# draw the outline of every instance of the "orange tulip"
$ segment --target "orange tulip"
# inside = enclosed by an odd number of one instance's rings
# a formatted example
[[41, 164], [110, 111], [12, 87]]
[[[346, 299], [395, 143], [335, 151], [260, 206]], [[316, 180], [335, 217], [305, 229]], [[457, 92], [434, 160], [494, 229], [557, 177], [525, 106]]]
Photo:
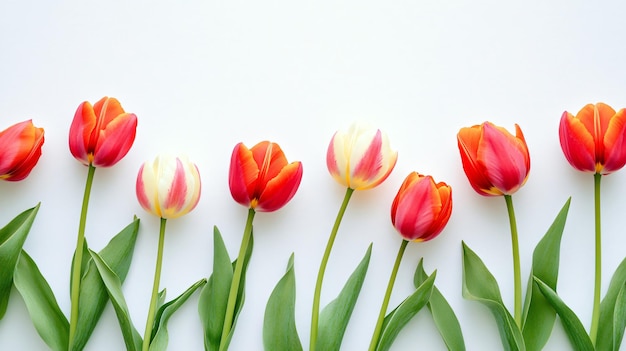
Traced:
[[118, 100], [114, 98], [104, 97], [93, 105], [86, 101], [79, 105], [70, 128], [69, 139], [70, 151], [75, 158], [85, 165], [92, 165], [96, 167], [109, 167], [114, 165], [127, 154], [135, 139], [137, 119], [134, 114], [125, 112]]
[[41, 149], [44, 142], [44, 129], [35, 127], [30, 119], [13, 125], [1, 132], [0, 133], [0, 163], [0, 179], [8, 181], [19, 181], [25, 179], [30, 173], [38, 161], [41, 155]]
[[432, 239], [438, 235], [444, 228], [450, 217], [452, 209], [452, 188], [443, 182], [436, 183], [431, 176], [425, 176], [415, 172], [411, 172], [406, 178], [402, 184], [392, 204], [391, 211], [391, 217], [392, 223], [396, 229], [406, 240], [421, 241], [427, 241]]
[[303, 171], [301, 162], [289, 163], [279, 145], [268, 141], [263, 141], [249, 149], [242, 143], [237, 144], [232, 153], [229, 176], [229, 184], [231, 193], [235, 201], [247, 207], [262, 212], [270, 212], [280, 209], [295, 195], [301, 180]]
[[471, 185], [480, 195], [491, 196], [509, 195], [515, 193], [527, 180], [530, 168], [530, 159], [527, 145], [520, 127], [516, 124], [516, 136], [511, 135], [505, 128], [496, 126], [489, 122], [484, 122], [483, 124], [470, 127], [462, 128], [457, 135], [458, 145], [465, 173]]
[[562, 115], [559, 130], [560, 145], [569, 163], [575, 168], [581, 171], [605, 174], [609, 174], [622, 168], [626, 163], [626, 110], [622, 108], [617, 112], [609, 106], [603, 103], [587, 104], [574, 116], [566, 110]]

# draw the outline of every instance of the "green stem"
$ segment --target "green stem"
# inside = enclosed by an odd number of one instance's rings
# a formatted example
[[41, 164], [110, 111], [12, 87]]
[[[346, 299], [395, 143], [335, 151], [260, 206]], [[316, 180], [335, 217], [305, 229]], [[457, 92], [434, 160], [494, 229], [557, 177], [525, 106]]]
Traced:
[[517, 326], [521, 328], [522, 316], [522, 293], [521, 282], [520, 259], [519, 251], [518, 234], [514, 209], [511, 195], [504, 195], [507, 207], [509, 218], [511, 233], [514, 277], [514, 318]]
[[73, 261], [71, 281], [71, 309], [70, 316], [69, 339], [69, 345], [71, 346], [75, 336], [78, 320], [79, 295], [82, 271], [83, 248], [85, 240], [85, 235], [86, 219], [88, 211], [88, 205], [96, 167], [91, 164], [88, 167], [88, 171], [82, 205], [77, 238], [77, 242]]
[[161, 217], [160, 224], [160, 229], [158, 245], [158, 249], [155, 270], [152, 293], [147, 318], [142, 347], [142, 351], [147, 351], [149, 350], [156, 311], [160, 279], [161, 274], [164, 245], [166, 223], [167, 219]]
[[347, 188], [344, 198], [338, 213], [327, 243], [326, 247], [319, 269], [315, 287], [311, 321], [310, 340], [310, 344], [309, 351], [314, 351], [316, 346], [318, 330], [320, 299], [322, 284], [327, 264], [338, 230], [340, 224], [354, 189]]
[[601, 198], [600, 189], [602, 175], [599, 172], [594, 175], [594, 194], [595, 216], [595, 269], [594, 290], [594, 294], [592, 318], [590, 330], [590, 338], [595, 346], [600, 313], [601, 268], [601, 211], [600, 202]]
[[225, 315], [219, 350], [222, 351], [226, 350], [228, 345], [227, 338], [231, 331], [233, 322], [235, 308], [241, 280], [246, 253], [249, 245], [252, 232], [252, 225], [255, 214], [255, 210], [250, 207], [248, 214], [241, 244], [231, 284]]
[[386, 313], [393, 288], [401, 261], [402, 258], [408, 243], [409, 242], [403, 239], [397, 255], [388, 283], [386, 291], [381, 308], [379, 314], [374, 332], [372, 336], [371, 342], [369, 347], [369, 351], [374, 351], [377, 347], [381, 332], [383, 323]]

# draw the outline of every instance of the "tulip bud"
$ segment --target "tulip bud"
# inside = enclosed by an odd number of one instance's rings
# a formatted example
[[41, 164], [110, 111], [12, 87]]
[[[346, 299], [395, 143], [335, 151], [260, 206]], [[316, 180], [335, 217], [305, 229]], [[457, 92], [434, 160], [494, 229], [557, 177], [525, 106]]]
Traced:
[[169, 155], [160, 155], [152, 162], [147, 162], [142, 165], [139, 171], [136, 184], [136, 191], [139, 202], [146, 211], [165, 219], [177, 218], [193, 210], [198, 203], [201, 191], [201, 183], [197, 166], [185, 157], [176, 157]]
[[617, 112], [609, 106], [603, 103], [587, 104], [574, 116], [566, 111], [562, 114], [559, 131], [560, 144], [567, 160], [573, 167], [580, 171], [604, 174], [609, 174], [622, 168], [626, 163], [626, 110], [622, 109]]
[[457, 135], [458, 145], [465, 173], [473, 189], [481, 195], [490, 196], [511, 195], [524, 185], [528, 177], [530, 166], [530, 159], [527, 145], [520, 127], [516, 124], [516, 136], [511, 135], [505, 128], [496, 126], [489, 122], [484, 122], [483, 124], [470, 127], [462, 128]]
[[242, 143], [237, 144], [232, 152], [229, 175], [229, 187], [234, 200], [244, 206], [263, 212], [270, 212], [280, 209], [295, 195], [301, 181], [303, 169], [300, 161], [289, 163], [279, 145], [268, 141], [263, 141], [249, 149]]
[[72, 155], [79, 161], [85, 165], [92, 165], [96, 167], [109, 167], [114, 165], [127, 154], [135, 139], [137, 119], [134, 114], [125, 112], [118, 100], [114, 98], [104, 97], [93, 105], [86, 101], [79, 105], [70, 128], [69, 139], [69, 145]]
[[431, 176], [425, 176], [412, 171], [406, 178], [402, 184], [392, 204], [391, 211], [391, 219], [394, 226], [404, 239], [411, 241], [427, 241], [432, 239], [438, 235], [444, 228], [450, 217], [452, 209], [452, 191], [450, 186], [443, 182], [436, 183]]
[[41, 155], [41, 149], [44, 142], [44, 129], [35, 127], [30, 119], [13, 125], [1, 132], [0, 133], [0, 163], [0, 179], [8, 181], [19, 181], [26, 178], [37, 163]]
[[397, 161], [397, 152], [392, 150], [387, 135], [380, 130], [366, 125], [354, 123], [347, 131], [337, 131], [331, 140], [327, 153], [327, 166], [330, 173], [335, 180], [346, 187], [356, 190], [363, 190], [375, 187], [384, 181], [392, 171]]

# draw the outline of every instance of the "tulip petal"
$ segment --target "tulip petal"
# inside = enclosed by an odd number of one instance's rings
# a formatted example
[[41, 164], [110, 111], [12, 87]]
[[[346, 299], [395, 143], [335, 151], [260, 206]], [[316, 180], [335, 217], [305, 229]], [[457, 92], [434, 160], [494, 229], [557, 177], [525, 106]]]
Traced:
[[473, 189], [482, 196], [498, 196], [503, 194], [497, 189], [495, 189], [487, 177], [485, 169], [478, 161], [478, 157], [477, 155], [482, 133], [482, 127], [477, 125], [477, 126], [461, 128], [457, 135], [457, 140], [464, 171]]
[[262, 189], [267, 181], [277, 176], [288, 163], [286, 158], [282, 150], [278, 144], [267, 141], [264, 141], [257, 144], [251, 148], [252, 153], [259, 170], [259, 176], [258, 174], [259, 181], [255, 193]]
[[349, 167], [348, 163], [349, 159], [349, 155], [344, 155], [345, 135], [337, 131], [332, 138], [327, 151], [327, 166], [330, 174], [337, 182], [347, 187], [349, 186], [350, 179], [349, 174]]
[[229, 176], [229, 186], [233, 199], [240, 204], [246, 206], [250, 206], [251, 196], [256, 188], [257, 178], [259, 173], [259, 169], [256, 163], [251, 150], [246, 147], [243, 143], [238, 143], [234, 149], [231, 158]]
[[494, 187], [506, 194], [512, 194], [523, 185], [527, 177], [529, 171], [528, 162], [529, 158], [528, 151], [524, 142], [510, 134], [509, 132], [502, 128], [497, 128], [488, 122], [483, 125], [483, 137], [480, 141], [477, 154], [479, 162], [483, 164], [488, 178]]
[[300, 184], [303, 172], [303, 170], [301, 162], [293, 162], [282, 169], [279, 174], [268, 182], [259, 197], [258, 202], [257, 210], [263, 212], [271, 212], [279, 209], [292, 199], [296, 192]]
[[93, 165], [97, 167], [108, 167], [114, 165], [126, 155], [130, 149], [135, 139], [137, 123], [137, 118], [135, 114], [123, 113], [107, 124], [105, 128], [98, 131], [99, 133], [98, 142], [95, 147]]
[[610, 121], [604, 137], [604, 143], [605, 149], [603, 174], [607, 174], [620, 169], [626, 164], [626, 109], [621, 109], [612, 117]]
[[37, 128], [33, 125], [31, 120], [28, 120], [14, 124], [0, 133], [0, 150], [3, 150], [0, 154], [0, 178], [9, 181], [16, 181], [23, 180], [30, 172], [38, 160], [41, 154], [41, 147], [44, 141], [44, 132], [42, 128]]
[[401, 194], [401, 198], [396, 207], [394, 225], [406, 240], [419, 240], [422, 235], [426, 234], [436, 216], [441, 211], [441, 203], [439, 197], [432, 195], [438, 194], [431, 176], [425, 177], [421, 176], [417, 179], [413, 179], [408, 187]]
[[582, 121], [568, 112], [564, 112], [561, 118], [559, 129], [559, 135], [561, 147], [566, 158], [573, 167], [581, 171], [590, 172], [595, 172], [596, 168], [595, 153], [595, 145], [593, 136]]
[[96, 116], [92, 106], [89, 102], [85, 101], [79, 105], [76, 111], [70, 128], [69, 137], [69, 147], [72, 154], [76, 159], [87, 165], [92, 161], [88, 159], [90, 153], [93, 153], [93, 150], [89, 150], [89, 142], [91, 138], [91, 134], [96, 125]]

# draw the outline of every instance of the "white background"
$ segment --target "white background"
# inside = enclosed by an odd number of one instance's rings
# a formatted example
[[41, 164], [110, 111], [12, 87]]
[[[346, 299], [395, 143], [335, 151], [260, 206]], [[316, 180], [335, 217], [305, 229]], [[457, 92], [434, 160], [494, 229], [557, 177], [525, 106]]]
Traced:
[[[294, 251], [297, 286], [296, 322], [303, 344], [308, 346], [312, 295], [319, 262], [344, 191], [327, 173], [324, 154], [333, 133], [356, 120], [368, 121], [386, 131], [399, 155], [397, 166], [387, 181], [375, 189], [355, 193], [344, 218], [329, 264], [322, 295], [323, 306], [335, 296], [372, 241], [374, 245], [369, 271], [342, 345], [345, 350], [366, 350], [400, 239], [389, 222], [390, 205], [404, 177], [414, 169], [453, 186], [454, 205], [451, 220], [441, 235], [430, 242], [408, 245], [390, 305], [394, 306], [412, 291], [413, 270], [423, 256], [427, 271], [438, 270], [436, 283], [456, 311], [469, 350], [498, 350], [502, 348], [495, 323], [487, 308], [461, 297], [461, 240], [479, 254], [498, 280], [506, 306], [513, 307], [510, 237], [504, 199], [479, 197], [469, 186], [462, 169], [455, 138], [459, 128], [489, 120], [510, 130], [519, 122], [528, 140], [532, 165], [529, 181], [514, 197], [518, 220], [524, 289], [528, 277], [532, 250], [568, 197], [573, 201], [563, 240], [558, 292], [589, 328], [592, 298], [593, 235], [592, 176], [574, 171], [563, 157], [558, 140], [558, 123], [563, 110], [575, 113], [585, 104], [604, 101], [617, 109], [626, 106], [626, 55], [623, 19], [625, 6], [619, 2], [537, 1], [504, 4], [494, 1], [218, 1], [153, 2], [3, 1], [0, 5], [0, 130], [26, 118], [46, 129], [43, 156], [28, 180], [17, 183], [0, 182], [0, 224], [41, 201], [41, 208], [24, 247], [32, 255], [51, 286], [64, 313], [69, 314], [69, 273], [87, 169], [71, 157], [67, 144], [68, 131], [75, 109], [84, 99], [93, 103], [105, 95], [117, 97], [127, 111], [138, 114], [137, 138], [129, 154], [114, 167], [96, 171], [86, 235], [91, 248], [99, 250], [137, 214], [141, 219], [140, 233], [124, 291], [136, 328], [143, 333], [156, 255], [158, 219], [140, 209], [134, 189], [138, 166], [161, 152], [185, 153], [198, 164], [203, 182], [201, 201], [191, 214], [168, 223], [161, 285], [172, 298], [212, 271], [212, 226], [220, 227], [231, 257], [237, 255], [247, 211], [232, 200], [226, 183], [231, 150], [240, 140], [250, 146], [266, 138], [281, 144], [289, 160], [303, 161], [304, 173], [300, 189], [291, 202], [277, 213], [259, 213], [255, 219], [255, 247], [248, 274], [247, 299], [231, 345], [231, 350], [262, 350], [262, 318], [267, 298], [284, 271], [289, 255]], [[626, 170], [603, 178], [603, 296], [614, 269], [626, 254], [623, 220]], [[14, 288], [7, 313], [0, 323], [0, 350], [46, 350], [29, 319], [23, 301]], [[170, 320], [170, 350], [202, 350], [202, 330], [197, 313], [197, 293]], [[429, 314], [423, 310], [400, 333], [393, 349], [445, 350]], [[113, 309], [109, 304], [86, 350], [117, 350], [125, 348]], [[570, 348], [558, 320], [546, 350]]]

